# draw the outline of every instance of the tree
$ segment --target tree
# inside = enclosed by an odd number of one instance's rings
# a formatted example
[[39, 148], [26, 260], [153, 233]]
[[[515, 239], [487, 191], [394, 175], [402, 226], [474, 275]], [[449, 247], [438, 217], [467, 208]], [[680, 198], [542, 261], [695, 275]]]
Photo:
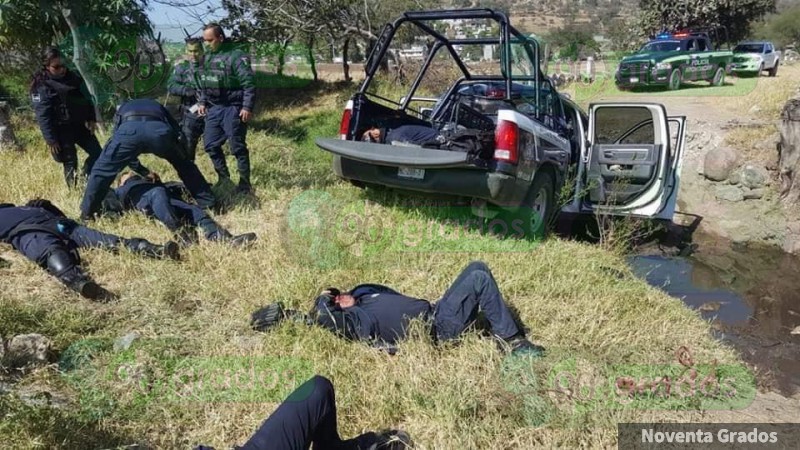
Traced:
[[[71, 54], [75, 67], [85, 80], [89, 91], [97, 105], [109, 97], [115, 86], [101, 88], [104, 82], [102, 78], [112, 66], [121, 49], [127, 46], [135, 46], [138, 39], [143, 36], [152, 36], [152, 28], [145, 12], [148, 0], [0, 0], [0, 43], [7, 51], [20, 55], [40, 55], [43, 48], [49, 45], [56, 45], [66, 54]], [[19, 58], [29, 65], [34, 60], [38, 62], [38, 57]]]
[[796, 45], [800, 44], [800, 5], [779, 14], [773, 15], [769, 17], [756, 28], [754, 35], [757, 38], [771, 41], [780, 48], [790, 45]]
[[587, 53], [593, 53], [599, 51], [599, 45], [594, 39], [592, 31], [585, 26], [569, 25], [558, 29], [548, 35], [547, 42], [552, 48], [558, 52], [558, 56], [563, 59], [574, 60], [578, 60]]
[[659, 0], [639, 0], [640, 10], [639, 29], [641, 37], [651, 36], [665, 29], [671, 30], [678, 28], [706, 28], [722, 26], [726, 28], [729, 42], [737, 42], [749, 35], [752, 24], [766, 14], [775, 10], [775, 0], [678, 0], [666, 2]]

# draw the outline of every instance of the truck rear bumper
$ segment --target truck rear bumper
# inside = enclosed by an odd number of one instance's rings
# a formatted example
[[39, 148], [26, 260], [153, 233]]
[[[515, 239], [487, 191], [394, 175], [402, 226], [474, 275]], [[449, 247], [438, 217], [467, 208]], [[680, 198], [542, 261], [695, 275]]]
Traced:
[[482, 199], [501, 207], [518, 207], [522, 202], [526, 191], [526, 183], [511, 175], [489, 171], [483, 168], [430, 168], [414, 171], [412, 176], [408, 173], [400, 175], [400, 167], [374, 164], [333, 155], [333, 169], [337, 176], [345, 179], [394, 188], [452, 196]]

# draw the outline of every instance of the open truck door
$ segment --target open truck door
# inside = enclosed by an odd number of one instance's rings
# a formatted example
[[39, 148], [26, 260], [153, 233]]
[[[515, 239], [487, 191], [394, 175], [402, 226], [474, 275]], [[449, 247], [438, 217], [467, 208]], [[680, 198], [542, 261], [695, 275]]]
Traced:
[[620, 215], [657, 219], [672, 220], [676, 207], [685, 138], [685, 116], [668, 117], [664, 105], [653, 103], [599, 103], [590, 105], [587, 143], [580, 161], [577, 194], [582, 196], [581, 213]]

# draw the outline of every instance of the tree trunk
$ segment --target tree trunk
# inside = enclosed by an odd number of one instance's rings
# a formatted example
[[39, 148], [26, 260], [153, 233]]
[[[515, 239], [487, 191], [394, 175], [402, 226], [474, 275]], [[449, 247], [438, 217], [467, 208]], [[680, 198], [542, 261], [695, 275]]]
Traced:
[[352, 79], [350, 75], [349, 65], [348, 60], [348, 52], [349, 48], [350, 38], [345, 38], [342, 49], [342, 60], [344, 79], [346, 82], [350, 82]]
[[800, 96], [789, 100], [785, 105], [781, 117], [779, 156], [779, 163], [781, 182], [781, 197], [785, 202], [795, 204], [800, 202], [800, 170]]
[[314, 45], [315, 39], [313, 35], [309, 35], [307, 44], [308, 46], [308, 51], [307, 58], [313, 77], [313, 81], [318, 81], [318, 74], [316, 68], [314, 52]]
[[285, 65], [285, 61], [286, 53], [289, 42], [289, 40], [283, 40], [280, 44], [278, 51], [277, 58], [277, 65], [276, 69], [278, 76], [283, 75]]
[[10, 109], [7, 102], [0, 102], [0, 152], [5, 151], [22, 151], [23, 149], [16, 139], [10, 119]]
[[102, 125], [102, 115], [99, 106], [99, 98], [95, 81], [93, 75], [89, 69], [85, 57], [83, 49], [83, 42], [81, 38], [79, 29], [71, 10], [67, 8], [61, 8], [62, 15], [69, 26], [73, 42], [73, 61], [78, 71], [82, 76], [86, 84], [88, 90], [93, 99], [95, 114], [99, 125], [98, 128], [102, 138], [105, 139], [104, 129]]

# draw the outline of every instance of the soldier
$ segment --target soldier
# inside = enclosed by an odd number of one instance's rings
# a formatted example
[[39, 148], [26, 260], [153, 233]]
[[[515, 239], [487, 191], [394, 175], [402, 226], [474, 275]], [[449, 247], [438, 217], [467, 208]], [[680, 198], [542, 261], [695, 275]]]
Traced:
[[197, 236], [195, 227], [201, 227], [207, 240], [226, 242], [235, 247], [244, 246], [256, 240], [255, 232], [234, 236], [216, 222], [201, 208], [196, 205], [183, 201], [180, 195], [172, 194], [177, 189], [169, 189], [162, 183], [150, 180], [129, 172], [121, 177], [120, 186], [114, 191], [125, 209], [136, 209], [160, 221], [171, 231], [175, 233], [177, 240], [185, 245], [197, 243]]
[[36, 199], [30, 201], [24, 206], [16, 206], [12, 204], [0, 204], [0, 242], [9, 243], [18, 251], [54, 276], [68, 287], [86, 298], [97, 300], [112, 300], [116, 296], [102, 288], [83, 272], [78, 248], [102, 248], [112, 250], [124, 247], [136, 253], [155, 258], [167, 257], [173, 259], [179, 259], [178, 247], [175, 242], [169, 241], [163, 246], [155, 245], [144, 239], [136, 238], [130, 239], [104, 233], [81, 225], [70, 219], [48, 200]]
[[204, 58], [201, 79], [201, 93], [199, 101], [199, 113], [206, 116], [204, 139], [205, 150], [211, 159], [220, 181], [229, 180], [230, 176], [222, 146], [227, 139], [230, 143], [231, 153], [236, 157], [239, 176], [238, 192], [248, 194], [252, 192], [249, 151], [246, 144], [246, 125], [252, 116], [255, 103], [255, 89], [253, 75], [248, 56], [225, 41], [224, 33], [220, 25], [212, 23], [204, 27], [203, 38], [210, 49]]
[[82, 176], [88, 176], [102, 149], [94, 133], [97, 121], [94, 105], [82, 77], [65, 66], [60, 51], [56, 48], [48, 48], [44, 53], [42, 69], [34, 74], [30, 89], [30, 93], [37, 121], [54, 160], [62, 164], [65, 180], [69, 187], [75, 187], [78, 162], [76, 145], [80, 147], [89, 155], [83, 164]]
[[168, 92], [181, 97], [181, 128], [187, 141], [189, 158], [194, 162], [198, 140], [203, 133], [205, 121], [205, 117], [198, 115], [199, 104], [198, 106], [200, 76], [203, 54], [202, 38], [189, 38], [185, 39], [186, 47], [186, 58], [177, 64], [168, 82]]
[[[404, 450], [412, 448], [413, 442], [406, 432], [398, 430], [386, 430], [379, 433], [369, 432], [348, 440], [342, 440], [337, 429], [337, 411], [334, 388], [330, 380], [317, 374], [300, 386], [287, 397], [242, 447], [233, 447], [239, 450], [306, 450], [311, 447], [315, 450]], [[213, 447], [199, 445], [193, 450], [213, 450]]]
[[[200, 207], [209, 208], [214, 206], [215, 201], [211, 188], [196, 165], [187, 155], [188, 150], [179, 126], [165, 108], [156, 101], [149, 99], [135, 99], [127, 102], [120, 106], [115, 117], [115, 128], [114, 133], [99, 157], [90, 175], [81, 205], [81, 220], [90, 220], [98, 211], [110, 187], [120, 170], [126, 165], [133, 165], [134, 171], [138, 173], [144, 172], [136, 158], [142, 153], [152, 153], [167, 160], [174, 168]], [[138, 165], [139, 171], [134, 167]]]

